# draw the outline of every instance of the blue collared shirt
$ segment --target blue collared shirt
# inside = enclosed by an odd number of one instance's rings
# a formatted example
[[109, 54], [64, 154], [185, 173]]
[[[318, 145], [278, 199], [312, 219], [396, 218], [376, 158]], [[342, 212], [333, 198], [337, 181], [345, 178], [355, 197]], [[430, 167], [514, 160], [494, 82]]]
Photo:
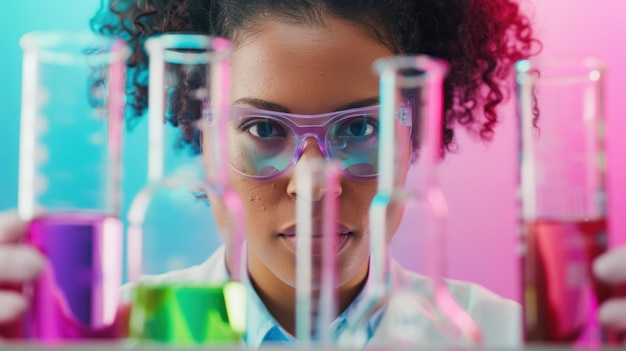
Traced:
[[[248, 308], [247, 321], [248, 327], [244, 340], [247, 346], [254, 348], [270, 343], [296, 343], [296, 339], [277, 323], [268, 310], [252, 286], [248, 284]], [[352, 316], [366, 297], [366, 292], [372, 284], [371, 274], [369, 277], [363, 289], [352, 302], [329, 326], [331, 336], [336, 342], [340, 338], [345, 331], [348, 323], [348, 319]], [[371, 316], [364, 327], [363, 331], [367, 340], [371, 339], [381, 320], [385, 310], [381, 309]]]

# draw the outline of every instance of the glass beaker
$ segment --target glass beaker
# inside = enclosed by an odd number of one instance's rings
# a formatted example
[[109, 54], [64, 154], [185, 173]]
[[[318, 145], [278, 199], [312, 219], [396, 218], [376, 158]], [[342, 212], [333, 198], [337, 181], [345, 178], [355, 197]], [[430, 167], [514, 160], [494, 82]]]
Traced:
[[[133, 302], [130, 324], [131, 338], [141, 341], [150, 341], [180, 346], [207, 344], [227, 344], [239, 342], [245, 329], [245, 295], [243, 286], [238, 282], [244, 265], [240, 265], [244, 229], [243, 208], [239, 196], [229, 189], [226, 174], [226, 159], [222, 155], [227, 142], [226, 128], [229, 116], [229, 72], [228, 57], [231, 44], [223, 38], [192, 34], [164, 34], [147, 39], [145, 46], [149, 56], [149, 115], [148, 182], [133, 201], [128, 215], [130, 224], [128, 239], [130, 272], [130, 282], [127, 292], [132, 292]], [[211, 216], [212, 207], [225, 208], [226, 214], [204, 228], [201, 218]], [[222, 242], [216, 232], [221, 233], [226, 249], [217, 248]]]
[[[407, 55], [381, 59], [374, 63], [374, 69], [380, 76], [380, 123], [378, 188], [370, 208], [370, 233], [371, 239], [373, 285], [367, 293], [368, 303], [364, 303], [351, 325], [353, 344], [362, 345], [368, 337], [361, 326], [376, 314], [384, 311], [377, 334], [383, 335], [370, 342], [397, 347], [441, 347], [479, 345], [481, 341], [480, 329], [451, 293], [443, 277], [444, 233], [447, 210], [445, 200], [437, 184], [436, 169], [442, 153], [443, 111], [443, 82], [449, 66], [443, 61], [421, 55]], [[396, 268], [389, 255], [389, 244], [399, 226], [402, 216], [424, 217], [419, 228], [412, 228], [410, 235], [415, 236], [417, 242], [415, 258], [425, 270], [421, 272], [424, 278], [414, 282], [396, 280], [394, 274]], [[414, 168], [407, 178], [409, 163]]]
[[596, 316], [597, 304], [608, 297], [609, 291], [592, 277], [591, 262], [608, 247], [606, 201], [603, 91], [605, 64], [596, 58], [546, 57], [519, 61], [516, 66], [520, 148], [520, 181], [523, 303], [524, 309], [524, 339], [528, 342], [555, 342], [589, 346], [596, 344], [602, 339]]
[[89, 33], [51, 32], [29, 32], [19, 41], [23, 50], [22, 99], [20, 136], [19, 183], [18, 207], [21, 218], [28, 222], [27, 242], [40, 250], [47, 257], [47, 264], [41, 276], [26, 291], [31, 300], [25, 327], [26, 337], [50, 343], [87, 338], [115, 338], [119, 288], [121, 284], [123, 226], [118, 218], [120, 202], [120, 166], [125, 84], [125, 64], [130, 52], [122, 41]]

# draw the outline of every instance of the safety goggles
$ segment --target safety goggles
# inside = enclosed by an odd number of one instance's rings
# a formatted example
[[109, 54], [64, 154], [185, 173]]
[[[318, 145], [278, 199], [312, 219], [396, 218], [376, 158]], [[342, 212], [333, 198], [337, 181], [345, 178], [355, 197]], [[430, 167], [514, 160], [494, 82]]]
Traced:
[[[229, 125], [229, 146], [227, 152], [229, 162], [233, 169], [246, 177], [256, 180], [270, 180], [278, 178], [291, 168], [301, 156], [308, 138], [314, 139], [324, 157], [328, 160], [332, 159], [341, 161], [343, 173], [348, 177], [356, 179], [371, 179], [378, 175], [379, 106], [365, 107], [314, 115], [302, 115], [239, 107], [232, 107]], [[411, 133], [412, 118], [409, 107], [400, 109], [395, 116], [395, 132], [398, 147], [405, 149]]]

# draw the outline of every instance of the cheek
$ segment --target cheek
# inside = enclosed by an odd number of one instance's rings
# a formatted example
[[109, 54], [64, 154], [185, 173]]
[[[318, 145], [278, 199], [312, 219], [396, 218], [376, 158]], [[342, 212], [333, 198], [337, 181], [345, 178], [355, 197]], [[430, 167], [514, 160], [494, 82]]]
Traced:
[[[372, 181], [350, 182], [344, 189], [344, 197], [341, 204], [342, 210], [342, 217], [353, 221], [358, 217], [360, 220], [363, 231], [368, 234], [364, 237], [369, 241], [369, 223], [370, 209], [372, 201], [377, 192], [377, 180], [371, 180]], [[404, 212], [405, 204], [398, 201], [392, 201], [387, 208], [387, 225], [386, 234], [388, 242], [393, 237], [401, 222]], [[408, 169], [408, 160], [405, 167], [398, 174], [399, 181], [403, 183], [406, 176], [406, 169]]]
[[[288, 219], [285, 217], [288, 211], [281, 210], [281, 205], [285, 206], [286, 185], [280, 180], [264, 182], [253, 181], [243, 177], [231, 170], [229, 172], [229, 181], [232, 188], [240, 197], [243, 207], [247, 230], [247, 236], [249, 240], [253, 240], [257, 237], [261, 237], [278, 229], [275, 225], [283, 222]], [[222, 216], [225, 214], [221, 213], [218, 215]], [[216, 218], [216, 221], [221, 219]]]
[[362, 230], [366, 233], [369, 229], [369, 213], [370, 205], [377, 191], [377, 180], [368, 180], [366, 181], [348, 181], [342, 184], [342, 193], [340, 202], [341, 212], [340, 220], [344, 220], [348, 223], [354, 223], [359, 222]]
[[240, 196], [247, 216], [253, 220], [262, 217], [268, 217], [271, 212], [276, 211], [276, 208], [286, 192], [283, 187], [278, 181], [262, 182], [252, 181], [231, 172], [230, 183], [233, 188]]

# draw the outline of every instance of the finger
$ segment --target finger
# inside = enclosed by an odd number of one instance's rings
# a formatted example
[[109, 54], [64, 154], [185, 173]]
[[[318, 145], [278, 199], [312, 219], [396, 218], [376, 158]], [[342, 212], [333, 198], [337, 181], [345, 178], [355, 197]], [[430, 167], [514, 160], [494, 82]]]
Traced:
[[31, 280], [37, 277], [43, 269], [45, 265], [45, 259], [37, 250], [31, 247], [23, 245], [5, 245], [0, 247], [0, 282], [22, 282]]
[[619, 330], [626, 330], [626, 299], [611, 299], [601, 305], [598, 313], [600, 322], [603, 324]]
[[5, 291], [0, 291], [0, 325], [9, 323], [14, 321], [18, 318], [25, 312], [27, 305], [26, 299], [21, 295], [17, 293], [13, 292]]
[[27, 227], [25, 222], [20, 219], [16, 212], [12, 211], [7, 211], [3, 212], [0, 212], [0, 243], [8, 243], [15, 242], [19, 239], [25, 234]]
[[624, 246], [607, 252], [596, 259], [593, 264], [593, 272], [599, 279], [607, 283], [613, 284], [615, 283], [626, 282], [626, 246]]

